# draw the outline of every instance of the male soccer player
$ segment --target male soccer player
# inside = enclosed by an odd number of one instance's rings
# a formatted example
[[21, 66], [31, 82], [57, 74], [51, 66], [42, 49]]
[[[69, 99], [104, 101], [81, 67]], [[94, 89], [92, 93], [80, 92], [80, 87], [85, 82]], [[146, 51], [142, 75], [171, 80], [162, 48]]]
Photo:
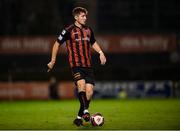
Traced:
[[82, 119], [86, 120], [84, 121], [89, 121], [90, 117], [90, 115], [88, 109], [93, 92], [94, 80], [94, 75], [91, 62], [91, 52], [90, 47], [92, 47], [95, 51], [99, 53], [99, 57], [102, 65], [106, 64], [106, 58], [102, 50], [96, 41], [94, 34], [91, 28], [85, 25], [86, 23], [88, 11], [84, 8], [80, 7], [77, 7], [73, 9], [72, 13], [75, 20], [73, 24], [70, 25], [65, 27], [61, 32], [59, 36], [53, 46], [52, 51], [51, 60], [47, 65], [49, 69], [47, 70], [49, 71], [52, 69], [56, 61], [56, 58], [59, 47], [59, 45], [63, 44], [66, 40], [66, 45], [68, 53], [69, 62], [75, 84], [78, 90], [78, 96], [80, 104], [79, 112], [78, 113], [77, 117], [73, 122], [74, 124], [78, 126], [82, 125]]

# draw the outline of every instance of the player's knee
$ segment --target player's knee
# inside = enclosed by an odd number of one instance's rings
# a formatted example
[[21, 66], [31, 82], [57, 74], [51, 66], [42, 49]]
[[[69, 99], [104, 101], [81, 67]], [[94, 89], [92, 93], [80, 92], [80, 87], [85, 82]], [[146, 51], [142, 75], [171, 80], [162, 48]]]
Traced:
[[79, 80], [78, 82], [77, 80], [77, 85], [79, 93], [81, 91], [85, 91], [85, 81], [83, 80]]

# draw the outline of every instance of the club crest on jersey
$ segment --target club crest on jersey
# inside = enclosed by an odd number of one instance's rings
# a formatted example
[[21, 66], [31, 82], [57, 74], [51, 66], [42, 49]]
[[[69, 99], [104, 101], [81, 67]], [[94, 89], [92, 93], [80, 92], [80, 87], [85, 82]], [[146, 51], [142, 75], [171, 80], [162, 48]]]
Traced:
[[89, 29], [85, 29], [86, 34], [89, 36], [90, 36], [90, 30]]

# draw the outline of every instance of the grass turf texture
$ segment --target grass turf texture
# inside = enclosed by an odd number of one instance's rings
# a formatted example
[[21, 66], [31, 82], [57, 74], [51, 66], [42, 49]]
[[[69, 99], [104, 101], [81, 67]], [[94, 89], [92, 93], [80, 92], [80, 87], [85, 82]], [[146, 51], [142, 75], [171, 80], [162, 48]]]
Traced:
[[77, 114], [78, 108], [79, 108], [79, 104], [77, 100], [70, 100], [48, 101], [14, 101], [10, 102], [2, 101], [0, 103], [0, 129], [47, 129], [45, 130], [52, 129], [60, 129], [64, 130], [69, 129], [77, 130], [75, 129], [90, 130], [113, 129], [121, 130], [142, 129], [151, 129], [149, 130], [158, 129], [180, 129], [180, 99], [130, 99], [120, 100], [114, 99], [110, 100], [106, 99], [104, 100], [93, 100], [90, 106], [89, 112], [93, 113], [98, 112], [102, 113], [105, 119], [105, 124], [101, 127], [93, 127], [90, 125], [83, 127], [77, 127], [74, 125], [72, 123]]

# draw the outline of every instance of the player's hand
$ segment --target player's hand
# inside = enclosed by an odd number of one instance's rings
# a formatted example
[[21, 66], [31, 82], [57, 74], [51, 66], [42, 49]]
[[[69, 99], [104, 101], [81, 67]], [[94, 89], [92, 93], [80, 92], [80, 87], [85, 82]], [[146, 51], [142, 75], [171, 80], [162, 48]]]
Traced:
[[51, 61], [47, 64], [48, 68], [47, 72], [50, 72], [54, 66], [55, 62], [53, 61]]
[[101, 65], [105, 65], [106, 61], [106, 58], [103, 52], [101, 54], [100, 52], [100, 57]]

